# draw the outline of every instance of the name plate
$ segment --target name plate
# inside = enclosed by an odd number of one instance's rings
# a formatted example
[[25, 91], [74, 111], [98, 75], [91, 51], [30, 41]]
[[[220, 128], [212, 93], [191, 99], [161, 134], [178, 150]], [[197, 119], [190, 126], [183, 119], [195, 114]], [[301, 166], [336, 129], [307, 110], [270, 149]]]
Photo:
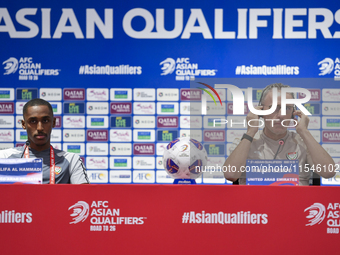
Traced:
[[273, 185], [277, 186], [282, 185], [299, 186], [299, 160], [247, 160], [245, 169], [246, 173], [246, 185]]
[[42, 159], [38, 158], [22, 158], [18, 159], [0, 159], [0, 184], [12, 184], [16, 183], [33, 184], [42, 184], [42, 176], [43, 178], [42, 169]]

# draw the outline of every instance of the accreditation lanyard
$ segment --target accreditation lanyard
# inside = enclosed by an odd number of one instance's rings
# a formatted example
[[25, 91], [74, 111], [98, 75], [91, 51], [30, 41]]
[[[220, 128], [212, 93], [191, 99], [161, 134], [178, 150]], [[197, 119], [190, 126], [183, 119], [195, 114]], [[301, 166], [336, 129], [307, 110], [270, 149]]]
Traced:
[[[54, 151], [52, 145], [50, 145], [50, 184], [55, 184], [55, 158]], [[29, 150], [28, 146], [26, 146], [24, 154], [24, 158], [29, 158]]]

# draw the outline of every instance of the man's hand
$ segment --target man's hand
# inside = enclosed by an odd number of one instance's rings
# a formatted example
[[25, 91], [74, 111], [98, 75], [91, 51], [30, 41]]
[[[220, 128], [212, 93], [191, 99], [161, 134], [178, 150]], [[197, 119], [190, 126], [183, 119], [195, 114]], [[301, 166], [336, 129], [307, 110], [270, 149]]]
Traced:
[[[252, 121], [251, 124], [252, 126], [256, 126], [254, 127], [252, 127], [248, 125], [247, 130], [247, 134], [252, 137], [254, 137], [258, 130], [258, 121]], [[246, 118], [247, 124], [250, 120], [259, 120], [259, 116], [251, 112], [249, 112]], [[264, 109], [263, 108], [263, 106], [256, 106], [255, 109], [260, 110]]]
[[308, 131], [308, 128], [309, 120], [308, 116], [303, 113], [302, 111], [298, 110], [297, 110], [293, 112], [294, 117], [295, 116], [298, 116], [300, 119], [295, 128], [296, 128], [296, 132], [301, 135], [303, 132]]

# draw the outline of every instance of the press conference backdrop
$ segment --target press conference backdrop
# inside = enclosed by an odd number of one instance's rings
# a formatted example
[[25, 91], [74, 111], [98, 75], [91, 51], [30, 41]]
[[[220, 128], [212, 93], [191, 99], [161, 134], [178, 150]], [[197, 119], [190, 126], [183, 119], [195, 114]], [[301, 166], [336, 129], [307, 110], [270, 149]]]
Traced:
[[[310, 127], [314, 136], [339, 164], [340, 161], [340, 4], [335, 1], [263, 1], [238, 1], [233, 3], [215, 0], [209, 1], [136, 1], [120, 2], [107, 0], [70, 2], [60, 0], [47, 3], [40, 1], [30, 1], [0, 2], [0, 30], [2, 70], [0, 76], [0, 149], [23, 145], [28, 136], [21, 127], [22, 107], [29, 99], [39, 97], [51, 102], [58, 123], [51, 136], [54, 147], [79, 154], [84, 160], [92, 183], [171, 183], [172, 179], [168, 177], [163, 169], [162, 156], [166, 144], [177, 137], [189, 136], [194, 121], [190, 113], [188, 90], [192, 79], [203, 81], [213, 86], [214, 80], [228, 77], [236, 85], [238, 79], [252, 78], [247, 82], [239, 82], [241, 88], [254, 87], [254, 101], [258, 100], [258, 95], [263, 87], [273, 82], [282, 82], [289, 85], [289, 79], [309, 81], [299, 83], [299, 87], [309, 88], [313, 96], [307, 107], [312, 113]], [[210, 138], [215, 134], [204, 129], [205, 124], [209, 129], [209, 119], [199, 115], [195, 125], [196, 138], [204, 144], [207, 150], [218, 142], [219, 151], [211, 150], [209, 165], [221, 164], [229, 154], [232, 141], [243, 133], [244, 129], [227, 129], [222, 131], [222, 138]], [[225, 105], [218, 115], [230, 116], [231, 94], [225, 90], [219, 90]], [[201, 178], [196, 182], [206, 184], [224, 184], [228, 183], [219, 175], [214, 178]], [[336, 178], [323, 183], [335, 185], [340, 182]], [[301, 78], [313, 78], [316, 82]], [[320, 78], [326, 78], [324, 83]]]

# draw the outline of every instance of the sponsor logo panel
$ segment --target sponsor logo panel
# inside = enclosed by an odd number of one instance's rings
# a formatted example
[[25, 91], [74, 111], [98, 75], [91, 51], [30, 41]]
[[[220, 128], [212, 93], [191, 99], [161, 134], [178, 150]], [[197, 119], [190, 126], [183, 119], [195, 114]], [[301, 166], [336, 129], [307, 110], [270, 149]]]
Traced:
[[[108, 169], [108, 157], [86, 157], [86, 168], [89, 169]], [[109, 180], [105, 181], [108, 182], [108, 181]]]
[[156, 168], [159, 169], [164, 170], [163, 161], [163, 157], [156, 157]]
[[178, 123], [178, 116], [157, 116], [157, 128], [178, 128], [179, 124]]
[[0, 114], [14, 114], [14, 104], [13, 102], [3, 103], [5, 102], [0, 102]]
[[[325, 115], [340, 115], [340, 103], [323, 103], [322, 106], [322, 114]], [[339, 99], [340, 101], [340, 96]]]
[[155, 89], [141, 89], [135, 88], [133, 91], [134, 95], [133, 97], [134, 101], [155, 101], [156, 97], [155, 96]]
[[51, 137], [51, 142], [61, 142], [62, 138], [61, 129], [54, 129], [56, 128], [52, 129], [51, 135], [50, 139]]
[[133, 113], [135, 114], [139, 114], [154, 115], [155, 113], [155, 103], [147, 102], [148, 103], [139, 102], [135, 102], [133, 105]]
[[322, 89], [322, 100], [325, 101], [339, 101], [340, 95], [340, 89]]
[[110, 141], [113, 142], [131, 142], [132, 140], [132, 133], [131, 129], [110, 129]]
[[63, 116], [63, 127], [66, 128], [85, 128], [85, 116], [76, 116], [66, 115], [68, 116]]
[[16, 114], [21, 114], [22, 116], [23, 112], [23, 108], [26, 102], [16, 102]]
[[109, 90], [106, 88], [97, 89], [95, 88], [88, 88], [86, 91], [86, 97], [88, 101], [108, 101], [109, 99]]
[[322, 131], [322, 142], [325, 143], [340, 143], [340, 131]]
[[68, 142], [85, 142], [85, 130], [83, 129], [64, 129], [63, 132], [63, 141]]
[[309, 117], [309, 121], [308, 128], [311, 129], [320, 129], [321, 127], [321, 118], [319, 117], [315, 117], [311, 116]]
[[16, 132], [16, 142], [26, 142], [28, 138], [26, 130], [22, 129], [17, 129]]
[[[227, 101], [233, 101], [233, 96], [230, 90], [228, 88], [227, 90]], [[241, 89], [244, 96], [244, 101], [248, 101], [248, 93], [247, 89], [243, 89], [239, 88]]]
[[137, 156], [133, 157], [133, 168], [136, 169], [154, 169], [155, 167], [155, 157], [140, 157]]
[[132, 144], [130, 143], [110, 143], [110, 155], [131, 155], [132, 153]]
[[340, 129], [340, 117], [322, 117], [322, 128], [325, 129]]
[[14, 99], [14, 89], [12, 88], [0, 88], [0, 101], [13, 101]]
[[203, 127], [206, 129], [212, 129], [210, 128], [217, 129], [225, 129], [225, 120], [224, 122], [225, 117], [223, 116], [204, 116], [203, 119]]
[[156, 154], [159, 155], [163, 156], [164, 152], [168, 149], [166, 148], [168, 144], [169, 143], [156, 143]]
[[87, 170], [87, 174], [89, 178], [90, 183], [108, 183], [108, 171], [102, 170]]
[[186, 129], [195, 128], [202, 128], [202, 117], [200, 116], [180, 116], [180, 128], [188, 128]]
[[128, 170], [111, 170], [110, 173], [110, 183], [131, 183], [132, 181], [132, 171]]
[[197, 141], [202, 142], [203, 140], [202, 134], [202, 130], [198, 129], [197, 130], [191, 129], [192, 130], [181, 129], [180, 132], [180, 137], [186, 137], [197, 140]]
[[319, 143], [321, 142], [321, 137], [320, 133], [322, 133], [318, 130], [310, 130], [311, 135], [313, 136], [315, 140]]
[[63, 150], [67, 152], [75, 153], [79, 155], [85, 155], [85, 144], [83, 143], [63, 143]]
[[111, 116], [110, 119], [110, 127], [113, 128], [131, 128], [132, 126], [131, 117], [127, 116], [120, 116], [114, 117], [116, 116]]
[[158, 89], [157, 90], [157, 101], [178, 101], [179, 99], [179, 89], [166, 89], [160, 88]]
[[133, 173], [133, 182], [136, 183], [154, 183], [155, 181], [155, 171], [151, 170], [134, 170]]
[[[227, 113], [228, 115], [232, 115], [233, 113], [233, 103], [229, 102], [231, 103], [227, 103]], [[244, 103], [244, 113], [247, 115], [249, 113], [249, 109], [247, 103]]]
[[155, 144], [153, 143], [136, 143], [134, 144], [133, 145], [133, 155], [154, 155], [155, 153]]
[[134, 129], [133, 132], [133, 141], [136, 142], [154, 142], [155, 140], [155, 130], [147, 129], [144, 130], [140, 129]]
[[183, 101], [201, 101], [202, 95], [202, 91], [199, 89], [181, 89], [180, 92], [180, 100]]
[[110, 91], [110, 100], [113, 101], [131, 101], [132, 99], [132, 89], [115, 89], [111, 88]]
[[86, 110], [87, 114], [108, 114], [109, 112], [109, 104], [107, 103], [103, 103], [87, 102], [86, 105]]
[[113, 169], [131, 169], [131, 157], [110, 157], [110, 168]]
[[340, 157], [340, 144], [322, 144], [322, 146], [328, 153], [331, 157]]
[[64, 112], [64, 114], [85, 114], [85, 103], [81, 102], [75, 102], [73, 103], [64, 103], [64, 108], [63, 106]]
[[99, 156], [104, 155], [108, 155], [108, 143], [87, 143], [86, 146], [86, 154], [88, 155]]
[[234, 142], [235, 139], [239, 139], [240, 140], [245, 132], [245, 130], [227, 130], [227, 142]]
[[176, 130], [157, 130], [157, 141], [160, 142], [170, 142], [177, 138], [178, 136], [178, 131]]
[[134, 128], [155, 128], [156, 125], [155, 120], [155, 116], [134, 116], [133, 119], [133, 124]]
[[14, 143], [0, 143], [0, 150], [2, 150], [12, 148], [14, 147]]
[[303, 104], [304, 107], [313, 115], [319, 115], [321, 112], [321, 107], [320, 103], [310, 103], [306, 104]]
[[112, 102], [114, 103], [110, 103], [110, 114], [131, 114], [132, 112], [132, 104], [130, 103], [124, 103]]
[[209, 157], [210, 156], [224, 156], [225, 154], [225, 144], [204, 144], [204, 147]]
[[108, 130], [95, 130], [91, 129], [86, 131], [87, 137], [87, 141], [90, 142], [107, 142], [108, 140], [109, 133]]
[[14, 128], [14, 116], [9, 116], [3, 115], [2, 117], [1, 115], [0, 122], [0, 128]]
[[73, 89], [65, 88], [63, 92], [64, 94], [64, 100], [67, 101], [84, 101], [85, 99], [85, 89], [79, 89], [77, 88]]
[[50, 101], [61, 101], [62, 99], [62, 89], [60, 88], [41, 88], [39, 91], [39, 97], [45, 100]]
[[[311, 93], [311, 97], [310, 101], [320, 101], [321, 99], [321, 90], [319, 89], [308, 89]], [[307, 96], [303, 93], [302, 92], [298, 93], [298, 98], [304, 98]]]
[[87, 116], [87, 128], [107, 128], [109, 127], [108, 120], [108, 116]]
[[38, 97], [38, 89], [18, 89], [20, 88], [16, 89], [16, 99], [19, 100], [29, 101], [30, 100]]
[[204, 142], [225, 142], [225, 130], [205, 130], [204, 129], [203, 134], [204, 139], [203, 137]]
[[[221, 101], [226, 101], [227, 93], [226, 94], [226, 89], [222, 88], [218, 89], [220, 88], [216, 88], [215, 90], [220, 97]], [[207, 101], [213, 101], [212, 97], [207, 97]]]
[[201, 103], [195, 102], [181, 102], [180, 105], [180, 114], [183, 115], [202, 115], [202, 110]]
[[156, 182], [159, 183], [173, 183], [174, 181], [174, 179], [170, 176], [169, 176], [165, 170], [157, 170], [156, 173]]
[[157, 114], [164, 115], [177, 115], [179, 114], [178, 103], [166, 102], [158, 102], [157, 105]]

